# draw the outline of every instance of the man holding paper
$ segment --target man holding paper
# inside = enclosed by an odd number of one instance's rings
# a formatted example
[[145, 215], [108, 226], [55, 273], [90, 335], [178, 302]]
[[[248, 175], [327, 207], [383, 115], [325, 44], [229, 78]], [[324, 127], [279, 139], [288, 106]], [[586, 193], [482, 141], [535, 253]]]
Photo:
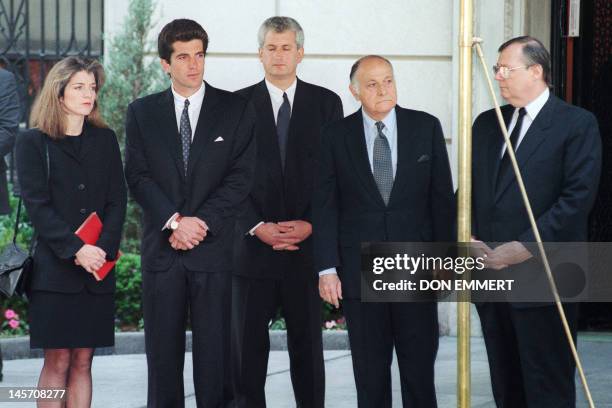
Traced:
[[[524, 36], [511, 39], [501, 45], [497, 62], [493, 68], [501, 96], [509, 103], [501, 108], [539, 231], [543, 242], [586, 242], [588, 237], [588, 216], [596, 197], [601, 168], [601, 141], [596, 119], [591, 113], [566, 103], [551, 93], [551, 65], [550, 54], [542, 43], [534, 37]], [[542, 290], [542, 302], [491, 302], [477, 304], [489, 361], [493, 394], [497, 407], [533, 407], [544, 408], [575, 407], [575, 365], [557, 309], [551, 302], [551, 292]], [[544, 268], [523, 243], [536, 241], [521, 195], [519, 187], [495, 113], [493, 109], [480, 113], [473, 124], [473, 234], [486, 255], [486, 267], [531, 285], [531, 280], [544, 278]], [[564, 303], [564, 310], [572, 336], [576, 339], [578, 303]]]

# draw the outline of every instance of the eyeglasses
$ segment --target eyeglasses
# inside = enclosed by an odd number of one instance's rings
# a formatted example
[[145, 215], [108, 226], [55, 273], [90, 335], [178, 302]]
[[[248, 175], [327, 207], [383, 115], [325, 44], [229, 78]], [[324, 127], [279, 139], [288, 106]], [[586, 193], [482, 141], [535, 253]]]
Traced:
[[528, 68], [532, 65], [525, 65], [516, 67], [512, 67], [502, 66], [495, 64], [492, 68], [495, 75], [499, 72], [504, 79], [508, 79], [510, 76], [511, 71], [512, 71], [523, 68]]

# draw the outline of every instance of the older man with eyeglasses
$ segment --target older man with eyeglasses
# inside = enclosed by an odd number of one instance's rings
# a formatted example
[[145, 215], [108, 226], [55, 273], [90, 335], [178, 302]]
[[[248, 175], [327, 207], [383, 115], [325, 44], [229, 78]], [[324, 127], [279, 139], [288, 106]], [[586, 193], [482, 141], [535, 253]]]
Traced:
[[[586, 241], [589, 212], [595, 200], [601, 168], [601, 143], [596, 119], [591, 113], [566, 103], [550, 93], [550, 54], [539, 40], [527, 36], [511, 39], [500, 46], [497, 64], [493, 68], [502, 96], [509, 104], [501, 108], [543, 242]], [[514, 302], [477, 304], [489, 361], [493, 391], [497, 407], [512, 408], [546, 408], [575, 407], [574, 362], [555, 306], [549, 301], [535, 304]], [[479, 240], [486, 242], [486, 266], [492, 270], [503, 270], [512, 277], [534, 277], [545, 272], [523, 243], [535, 241], [494, 109], [479, 115], [473, 127], [473, 234]], [[577, 308], [575, 304], [563, 304], [573, 336], [576, 336]]]

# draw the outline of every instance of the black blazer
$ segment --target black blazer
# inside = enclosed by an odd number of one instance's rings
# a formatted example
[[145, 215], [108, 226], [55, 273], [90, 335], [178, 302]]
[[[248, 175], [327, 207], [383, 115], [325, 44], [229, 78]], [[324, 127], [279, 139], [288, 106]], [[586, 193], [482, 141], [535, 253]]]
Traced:
[[449, 161], [440, 123], [435, 117], [426, 113], [397, 107], [398, 159], [395, 179], [389, 202], [386, 206], [377, 188], [368, 158], [361, 110], [327, 127], [323, 134], [321, 154], [313, 202], [315, 267], [317, 271], [337, 266], [345, 298], [360, 298], [360, 243], [392, 241], [401, 242], [454, 241], [453, 232], [455, 205]]
[[[190, 152], [187, 176], [184, 175], [180, 136], [177, 127], [173, 97], [171, 89], [136, 100], [128, 106], [126, 124], [126, 176], [129, 188], [135, 199], [143, 209], [144, 229], [141, 254], [144, 268], [149, 271], [167, 270], [177, 256], [181, 256], [184, 264], [190, 270], [212, 272], [230, 272], [235, 218], [239, 207], [246, 198], [252, 182], [255, 156], [254, 121], [253, 108], [240, 96], [213, 87], [206, 83], [204, 99]], [[175, 251], [168, 242], [171, 231], [162, 229], [167, 221], [176, 211], [185, 216], [196, 216], [206, 222], [209, 228], [207, 236], [201, 244], [188, 251]]]
[[325, 88], [304, 82], [298, 79], [292, 109], [285, 169], [283, 174], [273, 109], [265, 80], [236, 92], [252, 102], [256, 110], [256, 134], [258, 150], [254, 184], [246, 203], [245, 210], [238, 219], [235, 242], [235, 264], [234, 273], [238, 275], [260, 277], [279, 277], [289, 269], [292, 274], [298, 267], [309, 268], [312, 272], [312, 243], [310, 237], [302, 242], [297, 252], [275, 251], [256, 237], [248, 234], [249, 230], [260, 221], [273, 222], [292, 220], [303, 220], [311, 222], [311, 202], [313, 190], [315, 161], [320, 147], [320, 131], [322, 126], [342, 118], [342, 105], [339, 96]]
[[[97, 212], [104, 225], [100, 238], [96, 245], [105, 251], [108, 259], [114, 259], [118, 252], [125, 215], [127, 196], [119, 147], [114, 133], [111, 129], [97, 128], [86, 124], [82, 135], [80, 152], [77, 157], [65, 140], [53, 140], [37, 129], [32, 129], [20, 135], [16, 144], [17, 167], [23, 201], [39, 238], [34, 258], [34, 270], [31, 289], [70, 293], [80, 292], [84, 287], [95, 293], [112, 293], [115, 288], [115, 277], [113, 271], [100, 283], [81, 267], [74, 264], [74, 256], [84, 243], [73, 233], [92, 212]], [[50, 177], [47, 182], [47, 161], [44, 142], [48, 150]]]
[[[601, 168], [601, 142], [596, 119], [589, 111], [567, 104], [552, 94], [531, 125], [517, 151], [517, 159], [536, 220], [543, 242], [586, 242], [588, 238], [588, 216], [596, 198]], [[473, 234], [480, 240], [500, 243], [512, 241], [531, 242], [535, 240], [513, 171], [507, 173], [496, 190], [495, 183], [499, 169], [503, 138], [493, 109], [479, 115], [473, 126], [473, 199], [472, 206]], [[536, 277], [533, 267], [541, 269], [534, 258], [506, 270], [507, 275]], [[505, 121], [509, 123], [514, 110], [514, 106], [506, 105], [501, 108]]]

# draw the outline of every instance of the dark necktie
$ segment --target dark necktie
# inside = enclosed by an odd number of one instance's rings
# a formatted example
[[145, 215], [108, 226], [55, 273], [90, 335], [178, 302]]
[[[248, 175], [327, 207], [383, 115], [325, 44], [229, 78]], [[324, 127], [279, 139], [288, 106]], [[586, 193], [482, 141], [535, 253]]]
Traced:
[[188, 113], [189, 101], [186, 99], [184, 103], [184, 108], [181, 116], [180, 125], [180, 132], [182, 144], [182, 153], [184, 168], [185, 176], [187, 173], [189, 153], [191, 142], [191, 137], [192, 133]]
[[391, 151], [388, 141], [383, 132], [385, 126], [383, 122], [379, 121], [376, 124], [378, 134], [374, 141], [373, 156], [373, 175], [381, 195], [386, 205], [388, 204], [393, 184], [393, 173]]
[[281, 157], [281, 161], [283, 172], [285, 167], [286, 152], [288, 139], [289, 127], [291, 112], [291, 107], [286, 93], [283, 93], [283, 102], [279, 109], [277, 117], [277, 133], [280, 152]]
[[[517, 145], [526, 111], [524, 107], [519, 109], [517, 122], [511, 133], [510, 138], [511, 143], [515, 152], [519, 149]], [[507, 149], [506, 149], [502, 158], [500, 166], [496, 183], [497, 186], [507, 172], [512, 170], [510, 156]]]

